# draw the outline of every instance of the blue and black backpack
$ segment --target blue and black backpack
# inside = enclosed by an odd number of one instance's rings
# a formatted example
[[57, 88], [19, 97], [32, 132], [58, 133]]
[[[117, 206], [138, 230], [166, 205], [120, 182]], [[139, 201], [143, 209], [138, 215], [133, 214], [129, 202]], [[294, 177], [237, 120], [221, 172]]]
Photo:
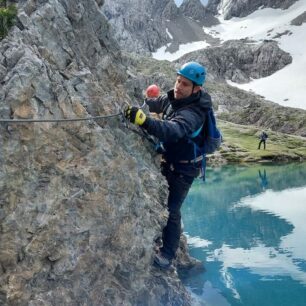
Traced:
[[[222, 136], [220, 130], [217, 128], [215, 116], [212, 108], [209, 108], [206, 113], [205, 123], [197, 130], [188, 136], [188, 141], [192, 143], [194, 148], [194, 160], [195, 160], [202, 155], [201, 177], [205, 182], [206, 160], [206, 154], [210, 154], [213, 153], [220, 148], [222, 141]], [[201, 133], [202, 140], [199, 144], [196, 140]]]
[[[208, 108], [206, 111], [205, 121], [201, 127], [197, 130], [187, 136], [188, 142], [192, 144], [194, 149], [194, 157], [193, 161], [196, 165], [201, 160], [201, 177], [205, 182], [206, 158], [206, 154], [210, 154], [214, 152], [220, 148], [222, 140], [222, 136], [221, 133], [217, 127], [215, 118], [213, 108]], [[163, 144], [163, 142], [158, 141], [154, 141], [155, 149], [158, 153], [164, 153], [165, 151]], [[172, 110], [171, 105], [165, 113], [165, 117], [169, 116]]]

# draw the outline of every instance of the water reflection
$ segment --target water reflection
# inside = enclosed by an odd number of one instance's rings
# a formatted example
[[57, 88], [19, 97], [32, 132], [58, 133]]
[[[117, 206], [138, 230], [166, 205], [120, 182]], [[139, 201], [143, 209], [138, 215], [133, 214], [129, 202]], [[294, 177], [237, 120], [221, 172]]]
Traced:
[[262, 174], [261, 169], [258, 170], [258, 172], [261, 184], [262, 189], [265, 190], [268, 186], [268, 182], [267, 177], [266, 170], [264, 167], [263, 172]]
[[[194, 185], [183, 207], [184, 228], [187, 233], [192, 255], [205, 262], [207, 272], [185, 280], [186, 285], [193, 289], [194, 293], [207, 304], [216, 306], [225, 305], [289, 305], [294, 306], [305, 305], [306, 295], [306, 228], [305, 224], [306, 216], [306, 163], [296, 165], [271, 165], [248, 167], [225, 167], [207, 174], [208, 182], [204, 185], [199, 183]], [[293, 303], [291, 297], [295, 296]], [[273, 298], [266, 297], [273, 295]]]

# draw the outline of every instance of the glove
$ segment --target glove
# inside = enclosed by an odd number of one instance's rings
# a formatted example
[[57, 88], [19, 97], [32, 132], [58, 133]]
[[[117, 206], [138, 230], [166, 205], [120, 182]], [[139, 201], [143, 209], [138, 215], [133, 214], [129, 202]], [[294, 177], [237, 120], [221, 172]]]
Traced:
[[146, 116], [142, 109], [135, 107], [133, 107], [129, 106], [125, 108], [124, 113], [125, 118], [129, 120], [132, 123], [140, 126], [143, 125], [146, 120]]

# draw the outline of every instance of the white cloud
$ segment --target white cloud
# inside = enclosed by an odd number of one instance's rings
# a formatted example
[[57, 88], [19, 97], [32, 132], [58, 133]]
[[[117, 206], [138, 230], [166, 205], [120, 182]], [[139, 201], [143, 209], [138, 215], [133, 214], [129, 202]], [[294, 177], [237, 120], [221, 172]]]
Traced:
[[203, 239], [197, 236], [196, 237], [192, 237], [187, 234], [189, 233], [184, 233], [187, 238], [188, 244], [192, 246], [193, 247], [200, 248], [204, 248], [209, 246], [212, 242], [209, 241], [205, 239]]
[[285, 220], [293, 226], [293, 231], [282, 238], [279, 246], [275, 247], [268, 247], [261, 243], [256, 246], [249, 249], [237, 248], [233, 248], [224, 244], [220, 249], [216, 249], [211, 259], [217, 260], [223, 263], [222, 271], [224, 276], [224, 281], [226, 284], [228, 277], [230, 268], [248, 268], [252, 273], [257, 274], [267, 279], [280, 276], [288, 276], [306, 285], [306, 271], [300, 268], [298, 262], [306, 262], [306, 256], [305, 252], [306, 246], [306, 230], [305, 226], [306, 212], [306, 188], [286, 190], [277, 192], [269, 190], [255, 197], [247, 197], [241, 200], [237, 206], [250, 207], [255, 211], [263, 211]]

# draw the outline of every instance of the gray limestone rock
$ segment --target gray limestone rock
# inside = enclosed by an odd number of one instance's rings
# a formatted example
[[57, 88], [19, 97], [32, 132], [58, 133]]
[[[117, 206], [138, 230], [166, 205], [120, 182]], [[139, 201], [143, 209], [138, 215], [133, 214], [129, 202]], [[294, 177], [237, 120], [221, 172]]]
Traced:
[[179, 8], [181, 12], [184, 16], [189, 17], [201, 23], [202, 25], [207, 27], [215, 25], [219, 23], [218, 19], [214, 16], [212, 12], [204, 6], [203, 5], [200, 0], [184, 0], [182, 4]]
[[223, 13], [225, 19], [229, 19], [233, 17], [244, 17], [250, 14], [256, 10], [260, 8], [267, 8], [265, 7], [273, 8], [277, 8], [286, 9], [296, 2], [298, 0], [209, 0], [207, 7], [209, 9], [216, 14], [217, 14], [220, 9]]
[[120, 45], [123, 50], [143, 55], [150, 55], [162, 46], [166, 46], [167, 51], [173, 52], [178, 50], [178, 45], [185, 43], [210, 39], [203, 31], [203, 25], [210, 25], [217, 24], [218, 20], [203, 6], [199, 0], [190, 0], [186, 1], [178, 8], [173, 0], [158, 0], [154, 1], [144, 0], [131, 1], [125, 0], [120, 0], [116, 1], [106, 0], [103, 10], [111, 25], [113, 35]]
[[279, 48], [276, 42], [270, 41], [266, 41], [260, 44], [247, 44], [243, 41], [227, 41], [218, 47], [214, 47], [198, 51], [184, 56], [177, 61], [181, 64], [188, 61], [195, 60], [201, 63], [207, 67], [209, 72], [208, 77], [211, 80], [222, 80], [227, 79], [239, 83], [249, 82], [251, 78], [260, 78], [270, 75], [289, 64], [293, 61], [290, 55]]
[[160, 173], [157, 158], [148, 142], [123, 124], [120, 111], [126, 102], [133, 103], [125, 90], [128, 78], [127, 67], [116, 42], [112, 39], [109, 25], [99, 6], [104, 1], [86, 0], [51, 0], [37, 1], [18, 1], [19, 26], [12, 29], [7, 37], [0, 42], [0, 117], [6, 119], [62, 119], [117, 115], [110, 118], [96, 120], [59, 123], [47, 123], [0, 124], [0, 305], [170, 305], [173, 301], [178, 305], [191, 305], [191, 299], [175, 272], [163, 273], [152, 267], [155, 237], [159, 236], [167, 219], [166, 201], [167, 195], [166, 183]]
[[121, 0], [116, 1], [106, 0], [103, 7], [103, 11], [108, 19], [113, 29], [112, 33], [123, 49], [129, 52], [133, 52], [148, 55], [162, 45], [163, 45], [170, 40], [165, 30], [166, 26], [166, 21], [173, 18], [179, 12], [173, 0], [161, 0], [155, 1], [139, 0], [135, 1]]
[[292, 20], [291, 23], [292, 25], [299, 26], [306, 22], [306, 11], [300, 15]]

